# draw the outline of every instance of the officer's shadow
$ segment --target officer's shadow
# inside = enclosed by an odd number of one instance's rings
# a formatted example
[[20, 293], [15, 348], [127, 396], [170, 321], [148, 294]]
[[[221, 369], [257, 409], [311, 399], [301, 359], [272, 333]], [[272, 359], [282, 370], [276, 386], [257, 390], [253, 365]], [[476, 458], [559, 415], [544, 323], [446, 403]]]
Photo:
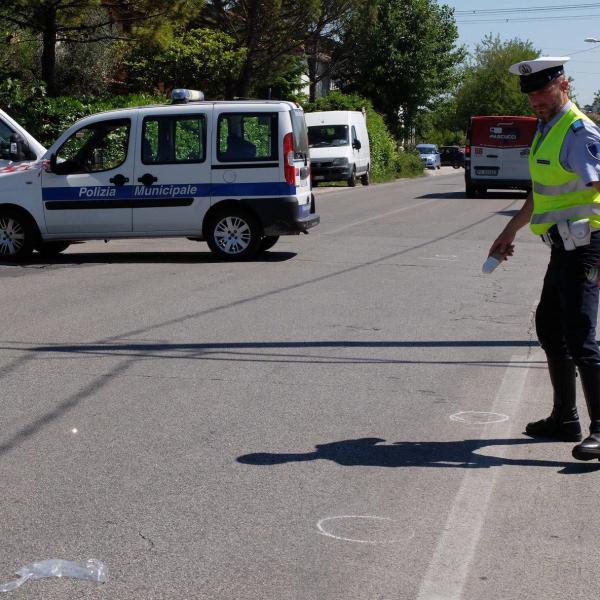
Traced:
[[[238, 462], [253, 465], [273, 465], [291, 462], [311, 461], [320, 459], [333, 461], [343, 466], [404, 467], [470, 468], [489, 468], [499, 466], [514, 466], [559, 468], [561, 474], [572, 474], [600, 470], [600, 462], [594, 461], [589, 463], [557, 461], [531, 458], [509, 458], [490, 454], [489, 449], [495, 446], [514, 446], [528, 444], [549, 443], [549, 440], [536, 440], [527, 438], [491, 439], [479, 439], [459, 441], [425, 442], [397, 442], [390, 444], [382, 444], [386, 440], [379, 438], [360, 438], [315, 445], [315, 452], [299, 453], [259, 453], [249, 454], [238, 457]], [[478, 451], [487, 447], [487, 453], [481, 455]]]

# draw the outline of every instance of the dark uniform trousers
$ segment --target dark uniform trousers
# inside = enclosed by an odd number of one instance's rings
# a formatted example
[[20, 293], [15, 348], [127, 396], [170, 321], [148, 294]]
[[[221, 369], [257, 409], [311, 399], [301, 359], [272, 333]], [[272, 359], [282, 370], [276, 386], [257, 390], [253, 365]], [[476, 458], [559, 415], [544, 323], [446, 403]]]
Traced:
[[590, 244], [566, 251], [554, 225], [548, 236], [552, 242], [551, 255], [536, 316], [536, 330], [542, 347], [546, 353], [549, 372], [554, 392], [554, 407], [550, 418], [527, 425], [526, 432], [533, 434], [549, 435], [568, 441], [582, 439], [576, 404], [575, 365], [579, 372], [590, 419], [590, 436], [573, 449], [573, 456], [581, 461], [600, 457], [600, 352], [596, 338], [596, 332], [599, 292], [595, 276], [587, 276], [600, 262], [600, 231], [593, 231]]
[[554, 226], [549, 232], [553, 243], [550, 260], [544, 282], [541, 298], [536, 311], [536, 331], [542, 347], [550, 360], [563, 360], [570, 357], [578, 367], [589, 365], [600, 365], [600, 352], [596, 338], [596, 332], [599, 292], [595, 278], [591, 282], [587, 277], [588, 272], [600, 262], [600, 231], [593, 231], [590, 244], [568, 251], [564, 249], [560, 236]]

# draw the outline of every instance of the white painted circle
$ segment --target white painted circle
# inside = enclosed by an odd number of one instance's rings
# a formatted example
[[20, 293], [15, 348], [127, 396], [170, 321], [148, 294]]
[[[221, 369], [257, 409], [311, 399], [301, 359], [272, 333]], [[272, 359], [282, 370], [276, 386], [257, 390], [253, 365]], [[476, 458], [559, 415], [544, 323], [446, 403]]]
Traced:
[[469, 424], [487, 424], [504, 422], [508, 420], [510, 416], [498, 413], [479, 411], [464, 411], [452, 414], [449, 418], [453, 421]]
[[371, 544], [389, 544], [407, 541], [414, 537], [414, 530], [407, 530], [396, 520], [384, 517], [364, 515], [343, 515], [323, 518], [316, 524], [320, 534], [342, 541]]
[[224, 182], [228, 183], [232, 183], [235, 182], [236, 178], [236, 174], [235, 172], [230, 170], [226, 170], [223, 174], [223, 178]]

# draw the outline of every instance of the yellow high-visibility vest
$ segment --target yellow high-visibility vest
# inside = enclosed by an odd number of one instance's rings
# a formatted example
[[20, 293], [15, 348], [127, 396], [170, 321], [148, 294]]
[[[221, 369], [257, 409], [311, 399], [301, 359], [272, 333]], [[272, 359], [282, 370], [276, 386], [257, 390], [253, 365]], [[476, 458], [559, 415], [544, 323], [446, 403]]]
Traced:
[[529, 165], [532, 182], [533, 200], [533, 211], [529, 226], [535, 235], [542, 235], [553, 225], [561, 221], [573, 221], [589, 218], [592, 229], [600, 229], [600, 193], [592, 186], [586, 186], [583, 181], [577, 174], [565, 170], [560, 163], [560, 152], [566, 136], [575, 123], [580, 119], [592, 121], [573, 104], [551, 129], [543, 141], [539, 143], [541, 135], [538, 130], [533, 140], [529, 157]]

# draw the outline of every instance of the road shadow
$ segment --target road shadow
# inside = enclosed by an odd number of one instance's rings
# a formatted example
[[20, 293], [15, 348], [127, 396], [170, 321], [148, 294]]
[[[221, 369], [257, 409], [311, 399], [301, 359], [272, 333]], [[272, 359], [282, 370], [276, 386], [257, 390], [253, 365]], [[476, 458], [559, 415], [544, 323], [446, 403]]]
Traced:
[[[99, 252], [81, 253], [71, 252], [52, 257], [44, 257], [36, 253], [29, 257], [16, 263], [0, 259], [0, 265], [15, 266], [39, 266], [62, 265], [101, 264], [159, 264], [182, 263], [198, 264], [211, 263], [224, 263], [228, 262], [216, 257], [210, 252]], [[266, 251], [248, 259], [240, 260], [234, 262], [247, 262], [258, 263], [281, 262], [294, 258], [297, 254], [293, 252]]]
[[360, 466], [396, 468], [405, 467], [461, 468], [466, 469], [490, 468], [500, 466], [515, 466], [559, 468], [561, 474], [574, 474], [600, 470], [600, 463], [596, 461], [592, 463], [575, 463], [542, 459], [520, 458], [515, 459], [478, 453], [479, 449], [497, 446], [514, 446], [526, 444], [547, 443], [551, 440], [538, 440], [518, 438], [496, 439], [480, 439], [457, 441], [413, 442], [403, 441], [383, 445], [384, 439], [368, 437], [315, 445], [315, 452], [299, 453], [254, 453], [238, 457], [237, 461], [243, 464], [258, 466], [264, 466], [318, 460], [330, 460], [342, 466], [356, 467]]

